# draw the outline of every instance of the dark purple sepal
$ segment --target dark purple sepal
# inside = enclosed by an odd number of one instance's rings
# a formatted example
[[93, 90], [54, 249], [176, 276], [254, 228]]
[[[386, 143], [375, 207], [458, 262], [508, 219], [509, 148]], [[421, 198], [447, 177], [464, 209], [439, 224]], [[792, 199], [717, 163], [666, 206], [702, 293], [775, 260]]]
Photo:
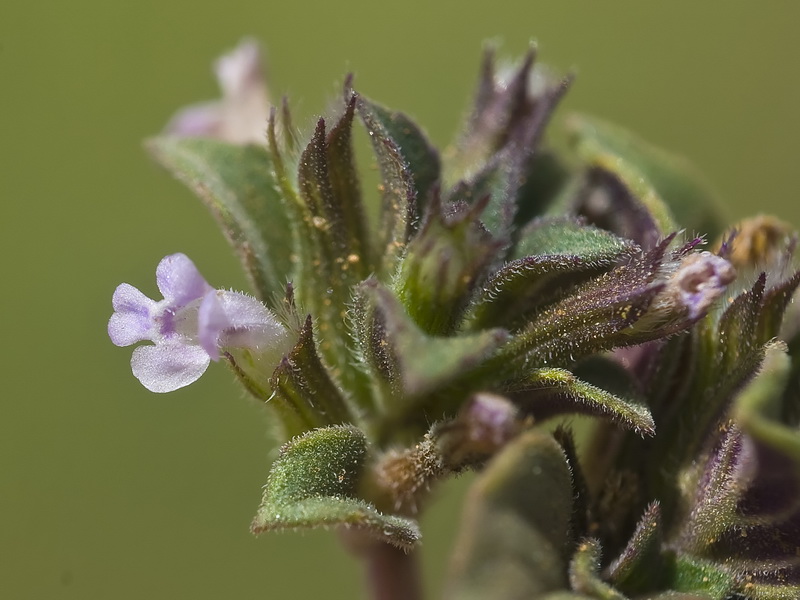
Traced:
[[[496, 73], [493, 51], [486, 52], [473, 110], [460, 137], [446, 164], [446, 184], [451, 185], [460, 181], [446, 197], [450, 199], [478, 199], [488, 194], [491, 198], [484, 220], [490, 231], [510, 246], [514, 240], [514, 224], [529, 218], [535, 210], [531, 208], [531, 189], [525, 187], [528, 182], [533, 183], [542, 172], [535, 167], [536, 153], [544, 129], [560, 99], [569, 87], [570, 77], [555, 81], [537, 70], [534, 76], [535, 51], [531, 50], [512, 74], [505, 79]], [[523, 202], [526, 206], [520, 219], [520, 206]], [[556, 180], [563, 179], [556, 173]]]
[[570, 295], [542, 311], [503, 349], [502, 359], [506, 361], [522, 357], [535, 361], [539, 364], [555, 366], [568, 365], [589, 354], [618, 346], [640, 343], [663, 336], [663, 330], [651, 326], [640, 331], [631, 327], [646, 314], [651, 304], [666, 287], [666, 281], [659, 276], [665, 254], [674, 234], [650, 251], [632, 259], [628, 262], [573, 289]]
[[643, 248], [648, 249], [653, 247], [665, 233], [649, 209], [641, 202], [639, 197], [620, 179], [619, 175], [603, 167], [595, 166], [587, 169], [583, 177], [581, 186], [576, 194], [571, 209], [578, 215], [585, 218], [590, 223], [624, 238], [631, 239]]

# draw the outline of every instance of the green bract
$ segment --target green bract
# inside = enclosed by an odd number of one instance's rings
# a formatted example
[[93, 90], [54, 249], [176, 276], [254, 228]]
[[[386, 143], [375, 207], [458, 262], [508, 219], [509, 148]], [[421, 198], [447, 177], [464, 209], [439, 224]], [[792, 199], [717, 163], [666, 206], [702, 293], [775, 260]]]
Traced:
[[[481, 470], [467, 501], [447, 590], [449, 598], [688, 598], [776, 600], [800, 597], [800, 336], [797, 316], [782, 319], [800, 280], [791, 264], [796, 237], [788, 227], [766, 219], [727, 230], [706, 185], [681, 160], [648, 145], [623, 130], [582, 116], [566, 120], [571, 146], [561, 155], [548, 146], [543, 132], [569, 83], [538, 70], [532, 52], [512, 71], [500, 76], [487, 52], [472, 110], [454, 146], [440, 154], [410, 117], [371, 102], [348, 82], [337, 116], [320, 119], [305, 137], [290, 122], [288, 104], [263, 124], [264, 145], [235, 145], [212, 139], [161, 137], [147, 143], [154, 157], [202, 198], [221, 225], [261, 300], [272, 307], [298, 341], [279, 364], [242, 369], [235, 354], [226, 357], [245, 387], [271, 411], [285, 443], [267, 481], [252, 531], [333, 526], [346, 529], [348, 538], [412, 549], [421, 537], [416, 521], [433, 483], [468, 468]], [[378, 191], [362, 189], [353, 149], [359, 119], [370, 141], [381, 180]], [[547, 425], [567, 415], [600, 416], [580, 423], [579, 434]], [[714, 252], [700, 251], [706, 239], [686, 236], [687, 230], [718, 239]]]

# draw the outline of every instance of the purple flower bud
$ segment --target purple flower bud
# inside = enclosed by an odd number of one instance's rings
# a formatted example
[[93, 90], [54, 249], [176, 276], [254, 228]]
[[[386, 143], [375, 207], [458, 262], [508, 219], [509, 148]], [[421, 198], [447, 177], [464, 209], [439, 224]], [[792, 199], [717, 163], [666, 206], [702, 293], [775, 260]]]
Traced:
[[735, 280], [736, 272], [732, 265], [726, 260], [709, 252], [700, 252], [686, 257], [680, 264], [677, 270], [667, 283], [666, 291], [675, 294], [679, 301], [688, 311], [688, 318], [693, 321], [703, 316], [717, 299], [722, 295], [729, 284]]
[[651, 302], [643, 316], [624, 332], [629, 340], [638, 339], [642, 342], [665, 336], [685, 329], [705, 316], [714, 303], [725, 291], [728, 285], [736, 279], [736, 270], [726, 259], [706, 251], [686, 254], [679, 251], [673, 260], [663, 263], [659, 281], [660, 289]]
[[114, 312], [108, 323], [108, 333], [114, 345], [127, 346], [142, 341], [150, 341], [154, 344], [136, 348], [131, 359], [133, 373], [147, 389], [156, 392], [172, 391], [194, 382], [205, 372], [210, 360], [220, 360], [220, 348], [241, 348], [259, 354], [288, 351], [291, 342], [287, 330], [259, 300], [238, 292], [216, 290], [207, 283], [190, 259], [182, 254], [173, 254], [162, 259], [157, 268], [157, 285], [164, 299], [160, 301], [151, 300], [133, 286], [123, 283], [115, 290], [112, 301]]
[[260, 47], [257, 42], [245, 39], [229, 53], [219, 58], [214, 65], [214, 70], [222, 92], [221, 100], [192, 105], [181, 110], [171, 119], [165, 129], [168, 134], [185, 137], [210, 137], [235, 144], [266, 143], [265, 133], [269, 114], [269, 98], [263, 72]]

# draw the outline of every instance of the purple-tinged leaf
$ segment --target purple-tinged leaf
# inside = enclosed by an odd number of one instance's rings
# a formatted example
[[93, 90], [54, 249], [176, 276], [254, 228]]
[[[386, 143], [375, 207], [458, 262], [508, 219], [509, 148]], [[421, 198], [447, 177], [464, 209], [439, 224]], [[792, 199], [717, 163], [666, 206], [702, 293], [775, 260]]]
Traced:
[[[649, 326], [641, 331], [628, 329], [646, 314], [651, 304], [666, 287], [666, 281], [658, 276], [671, 236], [652, 250], [574, 289], [569, 296], [545, 309], [506, 345], [497, 360], [500, 364], [523, 357], [550, 366], [567, 365], [588, 354], [616, 346], [639, 343], [659, 337], [664, 333], [657, 327]], [[666, 314], [666, 319], [670, 321], [673, 315]]]
[[[396, 144], [409, 168], [413, 179], [417, 205], [414, 212], [418, 215], [425, 214], [427, 204], [435, 187], [439, 185], [441, 165], [438, 151], [434, 148], [421, 128], [405, 114], [391, 110], [359, 95], [359, 110], [368, 115], [368, 120], [375, 124], [379, 123], [387, 136]], [[346, 83], [345, 95], [351, 95], [349, 79]]]
[[589, 223], [612, 232], [618, 236], [632, 240], [644, 249], [650, 249], [661, 239], [670, 226], [675, 231], [671, 219], [666, 219], [664, 224], [659, 223], [652, 210], [643, 202], [637, 192], [643, 192], [646, 198], [650, 197], [647, 190], [632, 190], [621, 177], [619, 173], [610, 170], [602, 166], [594, 166], [587, 169], [570, 208], [576, 214], [587, 219]]
[[[347, 267], [356, 273], [359, 280], [364, 279], [373, 269], [374, 262], [367, 224], [367, 219], [362, 200], [360, 185], [353, 152], [352, 135], [353, 122], [357, 97], [353, 95], [347, 104], [343, 116], [329, 131], [325, 146], [330, 182], [335, 204], [339, 207], [344, 235], [347, 241], [348, 251]], [[353, 257], [358, 257], [359, 261], [354, 261]]]
[[370, 253], [365, 236], [364, 216], [359, 196], [354, 195], [352, 157], [350, 150], [349, 132], [352, 126], [354, 106], [352, 102], [331, 132], [327, 134], [325, 121], [320, 119], [311, 140], [300, 156], [296, 190], [277, 140], [274, 119], [270, 121], [268, 136], [278, 181], [293, 225], [298, 248], [295, 264], [294, 289], [301, 307], [314, 315], [319, 337], [319, 352], [343, 387], [353, 390], [364, 390], [364, 374], [353, 365], [349, 352], [349, 332], [344, 307], [351, 300], [352, 289], [370, 270], [369, 257], [360, 253]]
[[[619, 177], [623, 182], [627, 179], [632, 185], [627, 186], [654, 217], [663, 234], [675, 228], [675, 224], [664, 220], [668, 212], [663, 208], [669, 205], [669, 213], [674, 214], [677, 225], [706, 235], [715, 236], [720, 233], [723, 223], [723, 207], [705, 180], [689, 162], [678, 156], [651, 145], [630, 132], [610, 123], [583, 115], [576, 115], [567, 120], [567, 127], [579, 154], [590, 164], [599, 164], [610, 172], [637, 174], [651, 186], [663, 203], [653, 200], [643, 187], [636, 193], [635, 177]], [[605, 162], [601, 157], [615, 157], [616, 161]]]
[[535, 53], [532, 49], [511, 76], [498, 75], [495, 70], [493, 52], [487, 51], [473, 111], [459, 140], [447, 156], [445, 173], [446, 185], [456, 184], [446, 197], [453, 200], [475, 201], [489, 194], [490, 202], [484, 216], [484, 223], [497, 238], [510, 246], [514, 241], [513, 225], [529, 218], [531, 208], [527, 205], [520, 215], [520, 203], [531, 204], [531, 189], [525, 187], [527, 181], [534, 181], [536, 153], [544, 129], [560, 99], [569, 86], [570, 78], [565, 78], [558, 82], [553, 81], [539, 69], [533, 69]]
[[682, 550], [695, 555], [702, 555], [704, 550], [715, 542], [734, 522], [736, 508], [742, 494], [754, 478], [754, 448], [751, 441], [743, 435], [738, 428], [732, 426], [724, 434], [704, 467], [695, 487], [695, 497], [690, 500], [690, 512], [679, 518], [682, 525], [677, 544]]

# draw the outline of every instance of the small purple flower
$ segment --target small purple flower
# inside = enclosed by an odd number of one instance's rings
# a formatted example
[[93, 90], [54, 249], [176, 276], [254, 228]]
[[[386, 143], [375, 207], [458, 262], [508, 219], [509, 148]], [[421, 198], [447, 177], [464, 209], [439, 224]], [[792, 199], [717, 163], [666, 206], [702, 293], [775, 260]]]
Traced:
[[137, 347], [133, 352], [131, 363], [133, 373], [148, 390], [155, 392], [170, 392], [194, 382], [204, 373], [211, 360], [219, 361], [221, 348], [243, 348], [257, 354], [288, 351], [291, 342], [288, 332], [270, 311], [257, 299], [238, 292], [214, 289], [208, 284], [188, 257], [180, 253], [166, 256], [159, 264], [156, 273], [157, 285], [164, 299], [160, 301], [151, 300], [136, 288], [126, 283], [117, 286], [112, 299], [114, 313], [108, 322], [108, 333], [114, 345], [125, 346], [148, 340], [155, 344]]
[[219, 58], [214, 64], [214, 70], [222, 92], [221, 100], [191, 105], [179, 111], [170, 121], [165, 129], [168, 134], [186, 137], [207, 137], [219, 139], [233, 144], [266, 143], [265, 133], [268, 119], [270, 102], [264, 76], [259, 44], [253, 40], [244, 39], [235, 49]]

